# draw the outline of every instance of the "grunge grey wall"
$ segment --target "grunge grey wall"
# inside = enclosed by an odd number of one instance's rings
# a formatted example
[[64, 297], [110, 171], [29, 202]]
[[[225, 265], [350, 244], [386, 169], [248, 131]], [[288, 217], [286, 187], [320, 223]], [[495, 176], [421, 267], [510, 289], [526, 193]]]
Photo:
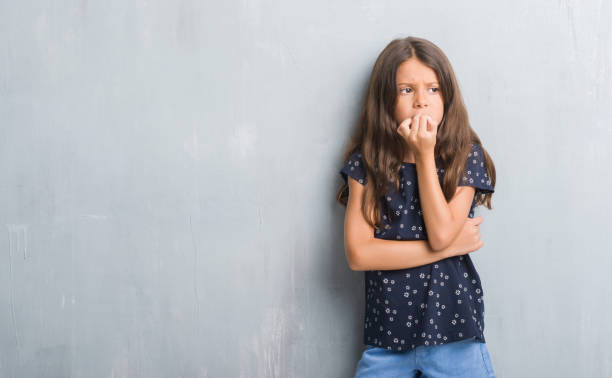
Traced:
[[413, 35], [429, 39], [445, 50], [457, 74], [473, 125], [497, 166], [497, 183], [492, 212], [480, 207], [484, 247], [472, 254], [485, 290], [485, 334], [495, 370], [500, 377], [599, 377], [612, 376], [610, 255], [610, 172], [612, 133], [612, 4], [604, 1], [429, 2], [387, 1], [294, 2], [252, 1], [0, 1], [0, 218], [4, 236], [0, 238], [0, 377], [351, 377], [362, 349], [363, 273], [350, 271], [343, 253], [343, 209], [335, 200], [344, 148], [375, 58], [391, 39]]

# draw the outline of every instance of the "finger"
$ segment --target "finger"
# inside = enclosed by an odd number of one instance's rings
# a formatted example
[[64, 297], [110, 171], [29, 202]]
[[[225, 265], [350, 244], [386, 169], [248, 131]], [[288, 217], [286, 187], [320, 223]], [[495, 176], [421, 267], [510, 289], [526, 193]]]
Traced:
[[472, 218], [474, 219], [474, 223], [475, 225], [479, 225], [483, 221], [483, 217], [481, 216], [477, 216], [479, 217]]
[[433, 126], [433, 121], [431, 116], [428, 116], [427, 121], [427, 131], [429, 132], [433, 132], [435, 128]]
[[438, 134], [437, 133], [437, 127], [434, 123], [432, 118], [431, 120], [431, 130], [434, 135]]
[[422, 131], [421, 134], [422, 137], [426, 137], [428, 133], [432, 132], [431, 131], [431, 117], [429, 116], [425, 116], [423, 121], [423, 125], [421, 128]]
[[411, 137], [413, 137], [417, 135], [421, 121], [421, 115], [420, 113], [415, 116], [414, 117], [414, 121], [412, 125], [411, 126], [411, 134], [410, 132]]
[[420, 122], [420, 130], [426, 130], [427, 128], [427, 115], [422, 115]]
[[409, 133], [410, 125], [412, 120], [409, 116], [409, 118], [407, 118], [401, 122], [397, 129], [398, 133], [403, 136], [407, 135]]

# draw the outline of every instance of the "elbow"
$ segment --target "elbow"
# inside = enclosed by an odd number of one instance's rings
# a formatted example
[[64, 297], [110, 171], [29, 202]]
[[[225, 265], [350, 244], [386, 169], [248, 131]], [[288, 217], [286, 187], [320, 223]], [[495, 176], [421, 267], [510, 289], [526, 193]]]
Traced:
[[349, 262], [349, 268], [353, 271], [362, 271], [365, 270], [361, 268], [357, 263], [353, 262]]
[[354, 249], [351, 249], [347, 248], [346, 251], [346, 256], [348, 264], [350, 269], [354, 271], [364, 271], [361, 259], [359, 258], [360, 254]]
[[448, 247], [450, 243], [450, 239], [444, 234], [439, 234], [435, 235], [432, 235], [431, 238], [428, 234], [428, 238], [429, 244], [432, 250], [436, 252], [439, 252], [443, 250]]

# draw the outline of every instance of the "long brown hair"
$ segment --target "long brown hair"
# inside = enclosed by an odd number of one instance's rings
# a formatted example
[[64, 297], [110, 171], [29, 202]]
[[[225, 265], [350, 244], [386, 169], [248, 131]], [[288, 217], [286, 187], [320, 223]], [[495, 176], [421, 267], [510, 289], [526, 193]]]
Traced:
[[[444, 115], [439, 125], [434, 153], [437, 167], [445, 169], [441, 187], [447, 202], [455, 193], [459, 178], [463, 173], [472, 142], [481, 146], [487, 173], [494, 188], [496, 179], [494, 164], [479, 138], [470, 125], [467, 113], [454, 72], [448, 59], [439, 47], [427, 40], [415, 36], [392, 40], [379, 55], [372, 70], [356, 127], [344, 153], [345, 164], [353, 153], [360, 151], [367, 180], [365, 187], [365, 196], [362, 206], [362, 213], [370, 225], [377, 229], [381, 223], [380, 199], [384, 196], [389, 187], [389, 183], [393, 182], [397, 193], [399, 189], [399, 171], [408, 146], [396, 130], [398, 125], [393, 116], [398, 95], [396, 79], [397, 71], [401, 63], [410, 58], [414, 57], [435, 71], [438, 77], [444, 105]], [[478, 193], [475, 206], [484, 205], [490, 210], [492, 193]], [[337, 194], [337, 201], [346, 206], [348, 199], [348, 185], [343, 183]]]

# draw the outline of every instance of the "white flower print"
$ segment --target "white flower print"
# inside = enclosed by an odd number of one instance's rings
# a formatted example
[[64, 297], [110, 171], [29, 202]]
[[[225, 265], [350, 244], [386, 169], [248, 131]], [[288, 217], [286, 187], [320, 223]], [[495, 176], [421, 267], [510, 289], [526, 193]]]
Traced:
[[[441, 345], [460, 338], [457, 333], [478, 335], [479, 322], [484, 315], [482, 308], [482, 291], [479, 280], [471, 273], [472, 266], [465, 255], [457, 259], [442, 260], [418, 269], [392, 272], [378, 270], [366, 272], [366, 300], [364, 328], [364, 337], [368, 344], [394, 351], [406, 351], [422, 345]], [[423, 210], [420, 205], [417, 179], [412, 177], [417, 173], [405, 164], [399, 174], [399, 192], [389, 191], [382, 199], [382, 206], [389, 206], [381, 215], [383, 222], [374, 235], [378, 238], [390, 240], [423, 240], [428, 238], [426, 226], [422, 221]], [[483, 155], [475, 153], [469, 158], [466, 169], [460, 177], [462, 185], [478, 184], [484, 188], [487, 178], [478, 158]], [[343, 173], [352, 175], [355, 179], [364, 178], [363, 164], [352, 157], [350, 164], [344, 168]], [[443, 178], [443, 169], [437, 169], [439, 178]], [[475, 216], [471, 207], [469, 217]]]

